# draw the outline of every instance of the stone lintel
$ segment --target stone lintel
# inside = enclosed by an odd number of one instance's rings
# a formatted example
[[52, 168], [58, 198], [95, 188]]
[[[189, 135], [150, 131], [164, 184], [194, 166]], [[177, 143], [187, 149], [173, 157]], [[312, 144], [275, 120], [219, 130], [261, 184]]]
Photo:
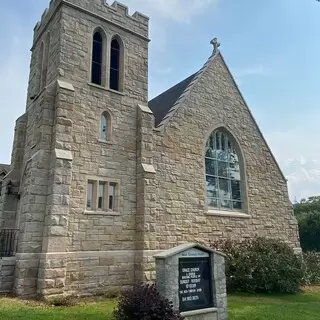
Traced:
[[147, 164], [142, 164], [143, 169], [145, 173], [150, 173], [155, 174], [156, 172], [156, 171], [153, 165]]
[[138, 104], [138, 108], [143, 112], [146, 113], [153, 114], [152, 110], [147, 106], [145, 105]]
[[66, 90], [74, 92], [75, 91], [74, 87], [71, 83], [61, 80], [57, 80], [58, 87]]
[[68, 150], [56, 149], [55, 148], [55, 153], [56, 159], [59, 159], [71, 161], [73, 160], [72, 152]]

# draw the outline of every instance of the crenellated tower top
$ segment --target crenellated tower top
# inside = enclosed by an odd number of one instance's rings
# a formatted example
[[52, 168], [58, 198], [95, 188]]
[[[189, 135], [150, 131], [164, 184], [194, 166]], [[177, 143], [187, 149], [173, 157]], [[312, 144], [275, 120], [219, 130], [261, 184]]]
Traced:
[[41, 20], [36, 25], [34, 29], [34, 43], [36, 43], [38, 39], [46, 28], [46, 27], [60, 7], [64, 5], [74, 8], [115, 25], [123, 29], [126, 29], [141, 36], [141, 37], [148, 38], [148, 33], [149, 17], [137, 11], [130, 15], [128, 7], [120, 2], [116, 1], [109, 5], [106, 0], [51, 0], [48, 8], [42, 13]]

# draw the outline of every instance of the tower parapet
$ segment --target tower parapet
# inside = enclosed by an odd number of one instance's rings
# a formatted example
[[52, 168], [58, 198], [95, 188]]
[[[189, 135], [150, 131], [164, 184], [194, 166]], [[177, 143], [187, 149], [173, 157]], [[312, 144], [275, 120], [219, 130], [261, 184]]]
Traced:
[[148, 38], [148, 33], [149, 17], [137, 11], [130, 15], [128, 7], [120, 2], [116, 1], [109, 5], [106, 0], [93, 0], [89, 1], [85, 0], [51, 0], [48, 8], [45, 9], [40, 20], [34, 28], [34, 44], [38, 40], [44, 30], [59, 8], [63, 5], [75, 8], [86, 13], [102, 20], [106, 20], [110, 23], [115, 25], [121, 28], [126, 29], [141, 36], [141, 37]]

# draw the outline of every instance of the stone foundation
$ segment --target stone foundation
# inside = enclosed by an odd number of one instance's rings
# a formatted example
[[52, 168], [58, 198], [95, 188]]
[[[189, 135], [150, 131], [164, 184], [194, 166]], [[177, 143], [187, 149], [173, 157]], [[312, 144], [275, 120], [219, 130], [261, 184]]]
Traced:
[[14, 279], [15, 266], [16, 262], [16, 258], [14, 257], [10, 257], [6, 258], [0, 258], [0, 292], [1, 294], [6, 293], [11, 293], [12, 291]]

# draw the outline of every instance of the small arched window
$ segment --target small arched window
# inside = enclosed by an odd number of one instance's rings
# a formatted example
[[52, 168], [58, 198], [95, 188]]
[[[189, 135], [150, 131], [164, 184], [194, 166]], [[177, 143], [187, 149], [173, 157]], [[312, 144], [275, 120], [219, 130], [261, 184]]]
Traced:
[[120, 91], [120, 81], [121, 73], [120, 75], [121, 67], [121, 54], [122, 54], [121, 50], [122, 50], [120, 42], [115, 37], [111, 42], [110, 66], [110, 80], [109, 84], [111, 89], [118, 91]]
[[224, 130], [220, 129], [213, 132], [207, 141], [205, 158], [206, 176], [207, 202], [209, 207], [221, 210], [243, 210], [244, 208], [243, 196], [244, 192], [243, 173], [241, 169], [241, 164], [240, 155], [235, 146], [234, 138]]
[[100, 140], [106, 141], [110, 141], [111, 139], [111, 119], [110, 114], [106, 111], [102, 113], [100, 121]]
[[102, 85], [102, 77], [103, 71], [102, 73], [103, 67], [103, 37], [100, 31], [98, 31], [94, 33], [93, 37], [92, 58], [91, 78], [91, 82], [98, 85]]

